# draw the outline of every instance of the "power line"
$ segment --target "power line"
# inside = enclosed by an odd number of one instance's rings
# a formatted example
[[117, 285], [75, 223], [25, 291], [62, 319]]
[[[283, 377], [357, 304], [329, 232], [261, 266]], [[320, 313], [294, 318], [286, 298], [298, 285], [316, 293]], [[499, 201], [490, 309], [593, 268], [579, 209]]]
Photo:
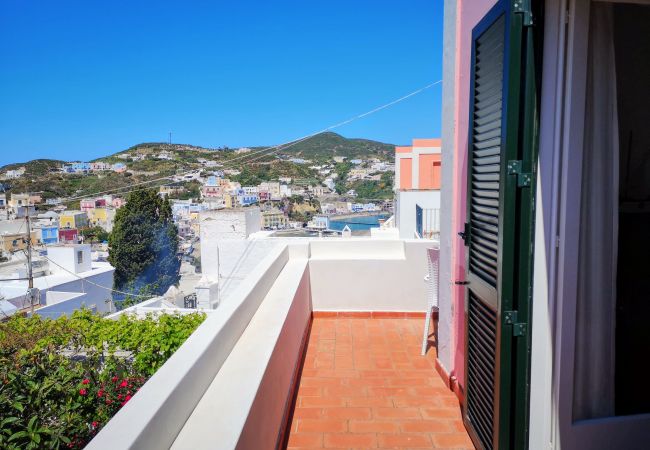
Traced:
[[[229, 164], [235, 161], [253, 156], [262, 153], [267, 153], [257, 158], [251, 159], [243, 162], [248, 163], [288, 148], [318, 135], [332, 130], [348, 124], [390, 107], [411, 97], [417, 95], [434, 86], [440, 84], [442, 80], [430, 83], [406, 95], [368, 111], [327, 127], [321, 130], [290, 141], [250, 153], [246, 153], [239, 157], [235, 157], [225, 162], [224, 168]], [[82, 196], [70, 197], [62, 201], [63, 204], [89, 197], [113, 193], [125, 194], [133, 191], [120, 192], [120, 191], [138, 186], [142, 186], [171, 179], [176, 176], [182, 176], [197, 171], [194, 169], [178, 174], [139, 182], [126, 187], [112, 189]]]
[[52, 260], [48, 257], [44, 256], [48, 261], [54, 264], [66, 272], [81, 280], [83, 282], [90, 284], [108, 291], [113, 292], [120, 294], [125, 295], [136, 297], [142, 297], [148, 299], [153, 298], [158, 296], [150, 296], [130, 293], [110, 288], [91, 281], [84, 278], [71, 271]]

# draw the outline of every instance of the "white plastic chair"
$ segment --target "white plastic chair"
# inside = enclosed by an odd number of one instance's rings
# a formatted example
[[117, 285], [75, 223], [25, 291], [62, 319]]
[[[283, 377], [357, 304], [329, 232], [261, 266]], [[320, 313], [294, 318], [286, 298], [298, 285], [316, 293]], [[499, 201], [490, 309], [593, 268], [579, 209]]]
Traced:
[[426, 284], [427, 302], [426, 316], [425, 320], [421, 353], [424, 357], [426, 353], [428, 345], [429, 329], [432, 316], [433, 308], [438, 308], [439, 264], [439, 248], [432, 248], [427, 249], [428, 263], [428, 273], [425, 275], [424, 280]]

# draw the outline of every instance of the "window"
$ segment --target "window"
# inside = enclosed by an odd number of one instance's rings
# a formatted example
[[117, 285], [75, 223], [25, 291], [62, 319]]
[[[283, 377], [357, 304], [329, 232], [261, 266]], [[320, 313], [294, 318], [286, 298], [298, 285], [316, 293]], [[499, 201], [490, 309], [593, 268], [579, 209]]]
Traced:
[[83, 262], [83, 251], [77, 251], [77, 262], [78, 264], [82, 264]]

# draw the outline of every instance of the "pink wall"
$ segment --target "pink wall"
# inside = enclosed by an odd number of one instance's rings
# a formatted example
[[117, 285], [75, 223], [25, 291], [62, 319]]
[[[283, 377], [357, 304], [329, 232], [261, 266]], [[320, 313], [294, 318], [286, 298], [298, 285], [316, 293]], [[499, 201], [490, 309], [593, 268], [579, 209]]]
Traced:
[[441, 154], [421, 154], [419, 157], [419, 189], [433, 189], [440, 190], [440, 174]]
[[[467, 177], [467, 155], [469, 116], [470, 81], [471, 73], [471, 34], [474, 27], [485, 14], [496, 4], [496, 0], [457, 0], [457, 9], [455, 68], [456, 77], [455, 92], [456, 107], [455, 120], [456, 125], [454, 147], [456, 152], [454, 172], [454, 192], [452, 228], [456, 232], [462, 230], [466, 217]], [[450, 374], [456, 376], [463, 388], [465, 384], [465, 354], [464, 350], [465, 342], [464, 332], [465, 322], [464, 314], [465, 290], [463, 286], [455, 286], [453, 292], [454, 312], [453, 323], [452, 348], [454, 353], [453, 364]], [[465, 280], [465, 247], [461, 238], [457, 238], [453, 240], [452, 263], [453, 268], [452, 272], [454, 280]]]
[[285, 431], [284, 426], [288, 420], [292, 405], [291, 401], [297, 381], [304, 350], [303, 346], [311, 318], [311, 290], [309, 269], [306, 264], [304, 272], [267, 367], [236, 447], [238, 450], [251, 449], [266, 449], [273, 450], [281, 447]]
[[400, 189], [412, 189], [412, 158], [401, 158], [399, 167], [400, 173]]

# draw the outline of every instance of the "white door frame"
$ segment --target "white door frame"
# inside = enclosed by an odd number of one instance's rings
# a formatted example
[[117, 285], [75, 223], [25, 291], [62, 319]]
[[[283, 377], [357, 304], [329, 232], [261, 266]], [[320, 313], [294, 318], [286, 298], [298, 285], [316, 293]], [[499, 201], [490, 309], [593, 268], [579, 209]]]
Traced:
[[575, 335], [582, 163], [590, 0], [546, 0], [545, 18], [539, 167], [537, 188], [531, 372], [530, 449], [573, 448], [605, 449], [616, 448], [646, 448], [650, 439], [650, 414], [573, 421], [573, 403]]

